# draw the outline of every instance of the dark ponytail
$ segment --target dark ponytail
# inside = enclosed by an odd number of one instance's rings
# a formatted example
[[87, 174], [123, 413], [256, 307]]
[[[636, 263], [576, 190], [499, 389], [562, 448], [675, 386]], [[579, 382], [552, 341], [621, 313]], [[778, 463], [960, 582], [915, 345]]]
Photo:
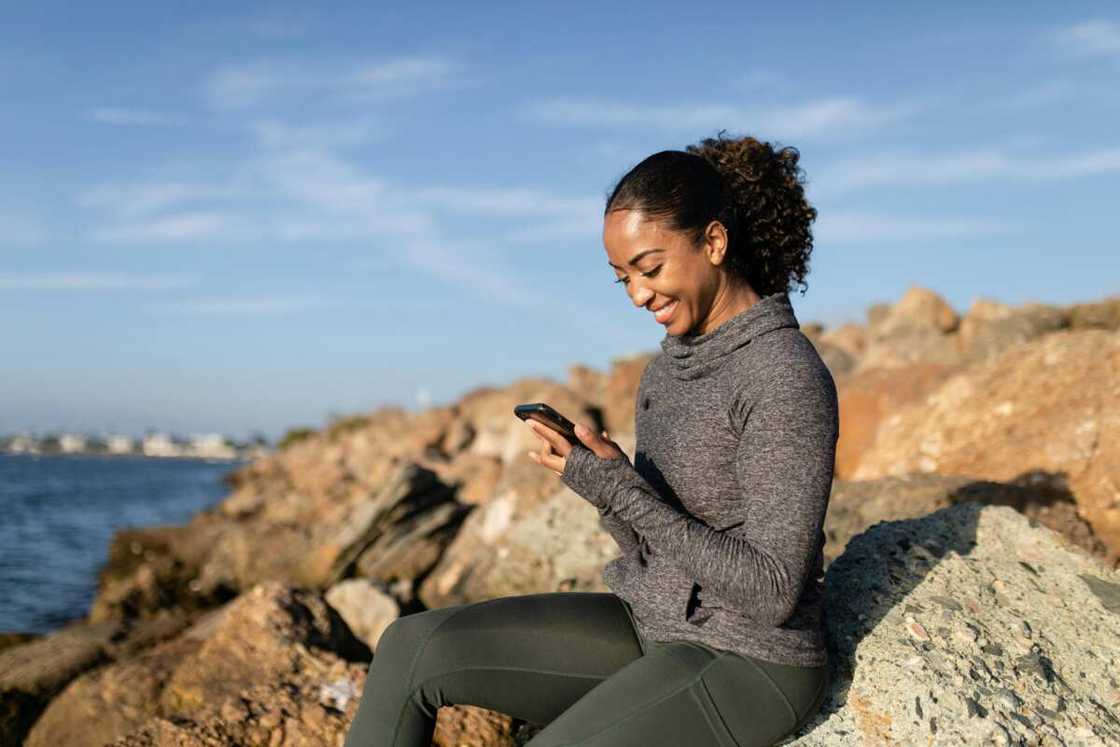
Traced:
[[704, 229], [713, 220], [719, 220], [727, 230], [730, 244], [724, 263], [729, 272], [745, 279], [759, 296], [789, 292], [794, 282], [807, 289], [808, 260], [814, 245], [810, 225], [818, 215], [803, 193], [804, 173], [798, 166], [799, 152], [790, 146], [776, 150], [769, 144], [749, 136], [738, 139], [724, 138], [722, 130], [717, 138], [707, 138], [683, 151], [662, 151], [649, 156], [622, 177], [609, 196], [604, 213], [625, 209], [638, 209], [651, 218], [664, 220], [671, 229], [688, 233], [694, 245], [699, 246]]

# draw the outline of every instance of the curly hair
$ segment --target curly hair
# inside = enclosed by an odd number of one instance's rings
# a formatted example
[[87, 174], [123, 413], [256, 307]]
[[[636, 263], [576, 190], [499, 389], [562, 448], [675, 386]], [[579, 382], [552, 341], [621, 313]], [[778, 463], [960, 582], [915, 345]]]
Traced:
[[616, 210], [637, 209], [652, 217], [666, 219], [672, 229], [689, 233], [695, 246], [699, 246], [704, 229], [713, 219], [721, 222], [728, 232], [729, 246], [725, 261], [728, 271], [744, 278], [760, 296], [789, 292], [793, 283], [799, 285], [804, 296], [813, 240], [810, 226], [818, 214], [804, 196], [804, 173], [798, 164], [800, 153], [795, 147], [777, 148], [752, 137], [726, 138], [721, 130], [716, 138], [707, 138], [683, 151], [669, 150], [650, 155], [621, 178], [609, 195], [603, 215]]

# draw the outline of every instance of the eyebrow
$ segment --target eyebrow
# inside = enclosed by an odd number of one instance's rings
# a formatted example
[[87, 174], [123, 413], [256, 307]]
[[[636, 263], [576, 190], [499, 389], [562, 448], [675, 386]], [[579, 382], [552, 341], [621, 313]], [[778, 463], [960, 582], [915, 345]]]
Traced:
[[[664, 250], [660, 248], [655, 248], [653, 249], [646, 250], [635, 255], [629, 260], [628, 264], [632, 266], [636, 266], [637, 262], [646, 255], [658, 252], [664, 252]], [[612, 264], [608, 260], [608, 264], [615, 269], [622, 269]]]

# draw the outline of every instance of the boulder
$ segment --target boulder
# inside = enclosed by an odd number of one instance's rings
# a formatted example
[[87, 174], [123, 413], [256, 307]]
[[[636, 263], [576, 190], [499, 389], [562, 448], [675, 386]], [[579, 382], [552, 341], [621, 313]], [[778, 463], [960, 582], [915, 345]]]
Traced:
[[977, 361], [993, 357], [1012, 347], [1017, 346], [1044, 335], [1069, 327], [1069, 313], [1062, 309], [1037, 303], [1030, 303], [1014, 307], [986, 299], [976, 299], [962, 320], [957, 337], [958, 346], [966, 360]]
[[960, 364], [962, 359], [953, 334], [960, 323], [957, 314], [941, 297], [929, 290], [915, 286], [908, 290], [900, 301], [884, 310], [880, 305], [869, 309], [870, 326], [866, 346], [854, 371], [876, 368], [890, 368], [922, 363], [952, 366]]
[[1120, 691], [1115, 674], [1120, 666], [1120, 575], [1010, 508], [964, 502], [915, 519], [879, 523], [854, 538], [826, 572], [826, 634], [832, 680], [820, 713], [786, 744], [830, 746], [877, 744], [1014, 744], [1059, 745], [1120, 743]]
[[890, 368], [873, 368], [860, 371], [837, 381], [840, 426], [835, 461], [835, 476], [839, 479], [851, 479], [864, 455], [874, 442], [882, 421], [908, 405], [922, 402], [928, 394], [941, 385], [951, 375], [960, 370], [959, 366], [919, 362]]
[[1002, 483], [961, 476], [918, 473], [866, 481], [834, 480], [824, 527], [825, 536], [824, 559], [826, 566], [843, 552], [850, 539], [879, 522], [920, 517], [946, 507], [968, 501], [1011, 507], [1031, 520], [1058, 533], [1067, 541], [1104, 562], [1108, 556], [1105, 546], [1093, 533], [1091, 527], [1079, 517], [1073, 497], [1061, 487], [1038, 482], [1034, 475], [1029, 475], [1014, 483]]
[[109, 658], [108, 649], [113, 636], [119, 632], [119, 626], [111, 621], [93, 624], [83, 623], [73, 624], [44, 636], [11, 646], [0, 652], [0, 745], [19, 745], [27, 732], [55, 694], [75, 677]]
[[874, 334], [879, 337], [887, 337], [919, 331], [935, 331], [943, 334], [955, 331], [959, 323], [959, 317], [953, 308], [938, 294], [928, 289], [913, 285], [897, 303], [892, 306], [889, 313], [874, 328]]
[[340, 582], [326, 592], [325, 599], [341, 616], [355, 636], [367, 645], [371, 651], [376, 652], [377, 643], [385, 629], [400, 616], [400, 608], [391, 595], [385, 593], [369, 580], [355, 578]]
[[1120, 296], [1113, 296], [1100, 301], [1073, 305], [1068, 308], [1070, 329], [1102, 329], [1114, 331], [1120, 329]]
[[221, 721], [237, 743], [260, 743], [281, 729], [292, 739], [328, 743], [344, 731], [357, 705], [349, 702], [348, 709], [329, 709], [317, 723], [309, 724], [300, 719], [303, 710], [322, 703], [324, 688], [359, 690], [371, 650], [355, 638], [337, 613], [316, 595], [273, 583], [259, 586], [205, 616], [184, 633], [129, 658], [95, 669], [74, 680], [49, 706], [28, 734], [27, 747], [65, 745], [101, 745], [129, 734], [154, 718], [207, 723]]
[[[542, 468], [526, 457], [525, 461], [537, 471], [527, 478], [536, 486], [532, 491], [508, 490], [470, 516], [435, 568], [419, 587], [418, 595], [429, 609], [499, 597], [548, 591], [607, 591], [601, 577], [604, 564], [619, 554], [617, 544], [603, 528], [596, 508], [569, 489], [553, 474], [541, 475]], [[632, 435], [611, 435], [632, 461], [635, 443]]]
[[920, 403], [902, 410], [886, 419], [851, 477], [859, 480], [918, 472], [936, 472], [1007, 482], [1031, 473], [1064, 485], [1076, 500], [1079, 512], [1114, 555], [1120, 551], [1120, 334], [1099, 330], [1061, 331], [1040, 337], [959, 372]]

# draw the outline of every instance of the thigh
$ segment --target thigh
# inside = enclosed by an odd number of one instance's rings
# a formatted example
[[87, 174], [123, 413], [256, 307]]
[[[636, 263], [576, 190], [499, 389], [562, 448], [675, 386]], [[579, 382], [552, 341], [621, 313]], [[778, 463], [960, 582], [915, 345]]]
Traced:
[[[556, 592], [499, 598], [471, 604], [439, 609], [400, 618], [386, 631], [396, 665], [408, 686], [435, 709], [440, 705], [471, 704], [493, 709], [536, 724], [546, 724], [594, 687], [642, 654], [642, 644], [623, 601], [612, 593]], [[380, 643], [373, 663], [382, 655]], [[401, 657], [410, 657], [405, 668]]]
[[795, 730], [798, 720], [788, 697], [763, 670], [742, 657], [690, 642], [677, 641], [665, 643], [647, 643], [646, 655], [633, 662], [581, 698], [530, 741], [526, 747], [616, 747], [638, 744], [651, 746], [710, 745], [714, 747], [743, 747], [772, 744]]

